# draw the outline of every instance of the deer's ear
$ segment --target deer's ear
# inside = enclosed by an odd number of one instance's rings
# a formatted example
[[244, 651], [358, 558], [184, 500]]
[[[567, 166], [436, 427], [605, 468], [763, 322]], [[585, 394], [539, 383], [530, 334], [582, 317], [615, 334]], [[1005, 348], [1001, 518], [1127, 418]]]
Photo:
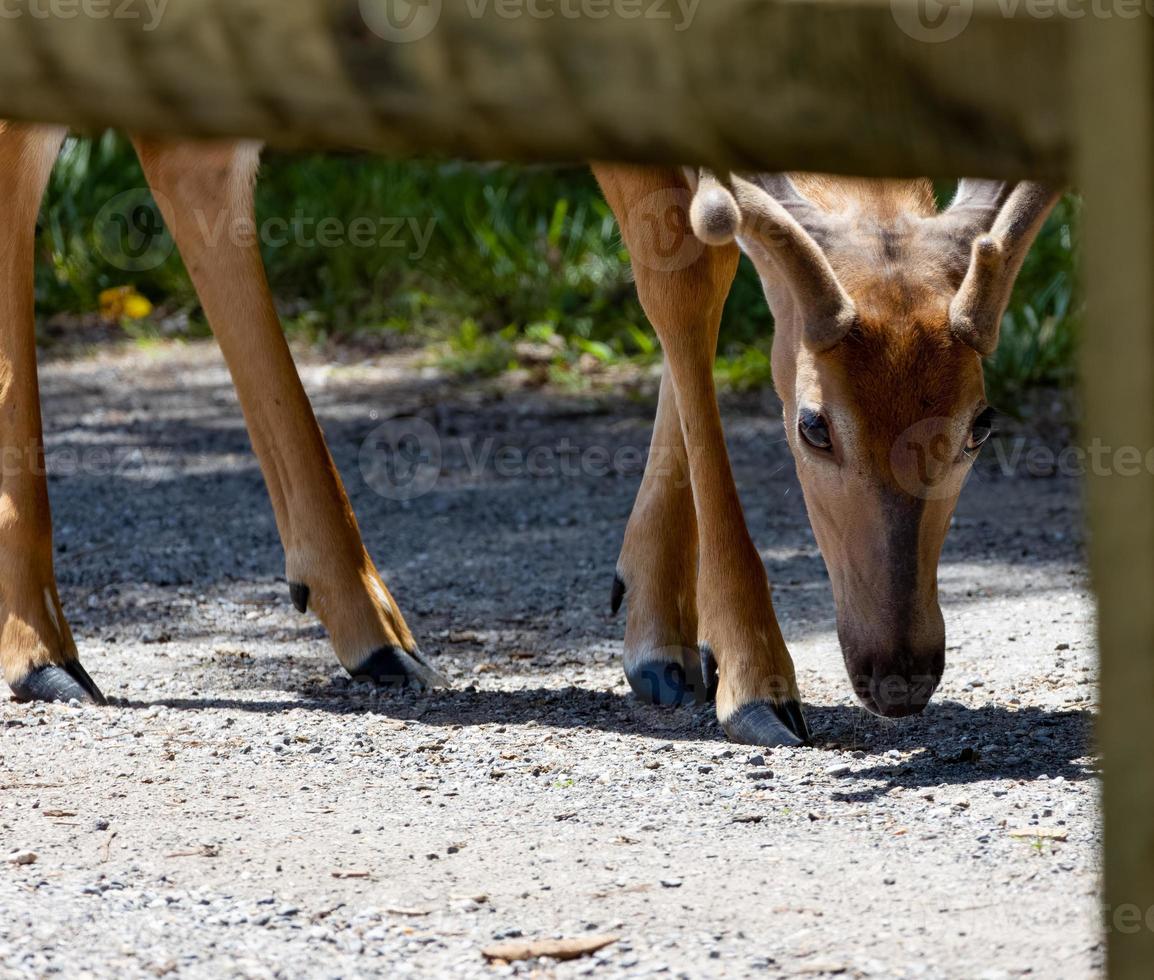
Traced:
[[709, 171], [701, 171], [696, 184], [690, 210], [690, 220], [695, 236], [710, 246], [722, 246], [733, 242], [738, 233], [741, 217], [735, 200], [731, 192]]
[[799, 306], [804, 325], [803, 339], [807, 347], [818, 352], [827, 350], [839, 344], [858, 321], [856, 308], [839, 281], [826, 255], [807, 230], [788, 209], [762, 186], [733, 176], [728, 187], [740, 217], [739, 232], [743, 245], [763, 277], [784, 280]]
[[[1042, 183], [1022, 181], [1004, 197], [988, 234], [978, 235], [973, 244], [968, 268], [961, 286], [950, 307], [950, 322], [953, 333], [983, 356], [989, 356], [997, 347], [1001, 321], [1010, 299], [1012, 288], [1030, 247], [1050, 212], [1061, 197], [1061, 190]], [[994, 192], [990, 189], [987, 198], [993, 200]]]
[[944, 214], [952, 218], [972, 223], [983, 231], [987, 231], [991, 228], [1007, 198], [1013, 189], [1013, 184], [1005, 181], [965, 178], [959, 181], [955, 195]]

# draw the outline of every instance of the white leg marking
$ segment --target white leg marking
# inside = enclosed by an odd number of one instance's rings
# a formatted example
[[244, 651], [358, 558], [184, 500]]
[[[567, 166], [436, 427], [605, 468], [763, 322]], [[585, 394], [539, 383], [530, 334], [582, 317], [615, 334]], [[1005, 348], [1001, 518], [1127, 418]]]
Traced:
[[50, 590], [45, 586], [44, 595], [47, 613], [59, 637], [61, 634], [61, 629], [53, 598]]

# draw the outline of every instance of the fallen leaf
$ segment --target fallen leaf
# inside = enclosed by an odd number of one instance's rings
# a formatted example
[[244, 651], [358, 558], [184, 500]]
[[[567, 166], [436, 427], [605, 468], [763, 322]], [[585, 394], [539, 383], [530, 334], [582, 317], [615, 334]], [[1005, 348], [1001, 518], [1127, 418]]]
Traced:
[[191, 851], [174, 852], [164, 855], [168, 858], [189, 857], [199, 857], [214, 858], [219, 856], [221, 849], [219, 845], [215, 844], [203, 844], [197, 850]]
[[310, 917], [310, 921], [314, 923], [321, 921], [327, 918], [335, 912], [344, 907], [345, 907], [345, 903], [339, 903], [336, 905], [318, 912]]
[[801, 966], [797, 972], [801, 974], [814, 975], [839, 975], [847, 972], [848, 968], [845, 964], [834, 962], [817, 961]]
[[610, 945], [619, 939], [615, 936], [592, 936], [579, 938], [554, 940], [550, 939], [524, 940], [516, 940], [494, 944], [482, 949], [483, 956], [490, 960], [502, 960], [506, 962], [534, 959], [540, 957], [548, 957], [560, 960], [574, 960], [592, 954]]
[[591, 895], [595, 899], [604, 899], [611, 895], [633, 894], [647, 892], [651, 890], [651, 885], [647, 883], [631, 885], [607, 891], [598, 892]]

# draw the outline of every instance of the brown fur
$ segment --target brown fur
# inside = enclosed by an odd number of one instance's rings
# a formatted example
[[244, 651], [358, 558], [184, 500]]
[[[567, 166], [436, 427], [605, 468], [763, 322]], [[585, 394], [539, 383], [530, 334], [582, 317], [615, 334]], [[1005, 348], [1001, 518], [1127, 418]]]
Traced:
[[[677, 467], [662, 472], [660, 457], [652, 452], [618, 566], [631, 592], [626, 647], [627, 661], [674, 660], [693, 666], [699, 642], [712, 648], [719, 668], [717, 715], [724, 721], [743, 705], [758, 700], [784, 701], [798, 698], [794, 669], [774, 613], [764, 566], [747, 530], [728, 459], [712, 373], [721, 312], [739, 260], [735, 245], [713, 248], [697, 243], [684, 219], [690, 194], [681, 171], [597, 164], [594, 173], [616, 215], [632, 259], [640, 299], [662, 343], [666, 359], [661, 408], [654, 439], [676, 444], [676, 458], [686, 460], [692, 493], [677, 488]], [[680, 230], [670, 233], [670, 206], [679, 214]], [[685, 610], [695, 591], [696, 618]], [[676, 639], [664, 646], [649, 637]], [[681, 440], [672, 414], [677, 409]], [[688, 628], [699, 619], [696, 635]]]
[[937, 209], [932, 183], [926, 179], [898, 180], [844, 177], [812, 173], [795, 173], [791, 176], [798, 189], [805, 197], [831, 213], [866, 213], [881, 221], [890, 221], [905, 215], [929, 217], [935, 214]]
[[[936, 585], [937, 562], [954, 507], [976, 448], [975, 422], [986, 407], [980, 356], [991, 352], [1013, 279], [1032, 240], [1059, 195], [1056, 189], [1035, 183], [964, 182], [947, 213], [938, 215], [930, 182], [870, 180], [807, 174], [716, 175], [702, 172], [690, 215], [699, 233], [718, 246], [735, 237], [758, 268], [776, 324], [772, 367], [812, 524], [833, 582], [842, 647], [856, 688], [870, 708], [896, 714], [921, 709], [942, 674], [944, 635]], [[918, 692], [902, 701], [880, 696], [877, 688], [895, 679], [909, 687], [916, 675]]]
[[846, 400], [853, 405], [867, 439], [864, 449], [872, 461], [872, 467], [882, 481], [896, 485], [891, 463], [893, 448], [901, 434], [924, 419], [951, 417], [962, 411], [970, 411], [982, 401], [982, 370], [979, 355], [954, 337], [935, 310], [928, 318], [919, 317], [917, 309], [888, 322], [866, 317], [847, 337], [842, 345], [822, 357], [823, 371], [845, 394]]
[[[971, 242], [982, 228], [938, 217], [929, 183], [801, 176], [795, 186], [824, 212], [808, 218], [842, 289], [849, 295], [857, 315], [854, 325], [835, 347], [819, 353], [806, 349], [796, 307], [779, 303], [774, 351], [774, 373], [811, 520], [833, 583], [842, 649], [856, 690], [870, 708], [896, 714], [921, 709], [941, 676], [945, 634], [937, 596], [937, 567], [942, 545], [972, 458], [965, 452], [973, 420], [986, 405], [980, 354], [957, 333], [950, 306], [968, 268]], [[800, 408], [820, 412], [828, 422], [835, 446], [828, 455], [808, 445], [797, 430]], [[772, 267], [762, 269], [771, 303], [785, 295]], [[895, 679], [909, 697], [886, 701], [878, 688]]]
[[40, 201], [64, 133], [59, 129], [0, 123], [0, 289], [0, 553], [0, 665], [7, 680], [13, 682], [33, 668], [76, 658], [76, 647], [61, 608], [54, 575], [51, 518], [44, 470], [34, 328], [33, 293], [33, 256], [35, 224]]

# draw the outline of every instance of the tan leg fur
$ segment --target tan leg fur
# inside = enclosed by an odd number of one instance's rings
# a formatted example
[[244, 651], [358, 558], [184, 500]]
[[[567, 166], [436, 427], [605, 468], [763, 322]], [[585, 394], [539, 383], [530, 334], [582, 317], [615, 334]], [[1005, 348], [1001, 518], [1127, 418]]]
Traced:
[[666, 356], [666, 374], [653, 445], [674, 445], [669, 394], [673, 391], [683, 439], [679, 458], [688, 461], [694, 515], [687, 514], [689, 500], [677, 486], [676, 467], [666, 467], [668, 475], [647, 472], [629, 528], [620, 565], [630, 596], [626, 669], [650, 643], [659, 650], [668, 637], [686, 646], [692, 617], [683, 610], [693, 591], [686, 584], [697, 553], [696, 604], [699, 642], [717, 665], [717, 715], [732, 739], [763, 744], [789, 743], [805, 737], [793, 666], [774, 614], [766, 572], [746, 527], [728, 458], [712, 374], [720, 316], [739, 260], [736, 245], [710, 249], [693, 239], [686, 219], [672, 217], [670, 204], [680, 200], [687, 210], [689, 191], [681, 171], [598, 164], [594, 170], [630, 250], [640, 299], [661, 341]]

